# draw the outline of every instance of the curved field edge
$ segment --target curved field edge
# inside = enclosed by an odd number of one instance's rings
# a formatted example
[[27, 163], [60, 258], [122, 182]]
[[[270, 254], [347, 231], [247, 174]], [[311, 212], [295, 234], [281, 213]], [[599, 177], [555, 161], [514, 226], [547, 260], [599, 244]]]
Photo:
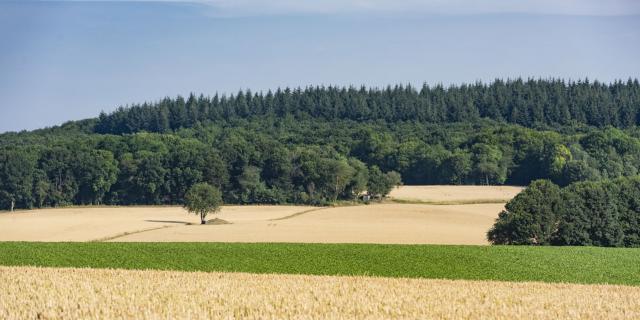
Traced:
[[324, 275], [361, 275], [387, 277], [514, 281], [564, 282], [569, 283], [640, 285], [640, 249], [630, 248], [562, 247], [416, 245], [341, 244], [236, 243], [64, 243], [0, 242], [0, 265], [14, 266], [70, 267], [173, 270], [186, 271], [205, 271]]
[[511, 199], [476, 199], [462, 200], [440, 201], [423, 200], [415, 199], [400, 199], [390, 198], [387, 202], [402, 204], [415, 204], [438, 205], [461, 205], [484, 204], [499, 204], [506, 203]]
[[640, 317], [640, 287], [600, 285], [550, 284], [530, 282], [524, 283], [481, 281], [354, 277], [232, 273], [217, 273], [96, 269], [12, 267], [0, 267], [0, 280], [4, 290], [0, 290], [0, 318], [60, 318], [93, 319], [118, 318], [210, 318], [339, 318], [362, 319], [432, 318], [465, 319], [485, 318], [498, 319], [547, 319], [570, 318], [593, 319], [630, 319]]

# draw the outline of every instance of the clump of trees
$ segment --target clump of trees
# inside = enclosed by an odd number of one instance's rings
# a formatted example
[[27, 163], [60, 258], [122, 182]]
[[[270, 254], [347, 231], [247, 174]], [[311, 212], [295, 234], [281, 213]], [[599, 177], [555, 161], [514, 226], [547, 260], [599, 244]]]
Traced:
[[373, 166], [369, 173], [369, 178], [367, 187], [367, 191], [369, 195], [375, 198], [381, 199], [389, 194], [393, 188], [398, 186], [402, 183], [400, 174], [394, 171], [383, 173], [377, 166]]
[[[353, 157], [338, 153], [334, 148], [325, 146], [298, 146], [290, 147], [257, 134], [240, 135], [234, 128], [215, 138], [215, 147], [205, 142], [210, 137], [198, 139], [171, 134], [141, 134], [122, 136], [82, 135], [72, 139], [68, 136], [50, 136], [42, 143], [13, 144], [0, 146], [0, 208], [32, 208], [98, 204], [128, 205], [133, 204], [183, 204], [188, 189], [200, 183], [205, 183], [225, 191], [223, 197], [226, 203], [246, 204], [259, 203], [267, 204], [298, 203], [322, 205], [339, 200], [354, 200], [371, 184], [379, 195], [385, 195], [391, 187], [379, 189], [378, 185], [398, 184], [401, 178], [397, 173], [383, 172]], [[40, 138], [34, 135], [26, 135], [25, 139]]]
[[536, 181], [506, 205], [506, 210], [501, 213], [494, 226], [488, 233], [488, 239], [495, 244], [538, 245], [580, 245], [618, 247], [640, 247], [640, 176], [593, 182], [580, 182], [561, 188], [547, 180]]

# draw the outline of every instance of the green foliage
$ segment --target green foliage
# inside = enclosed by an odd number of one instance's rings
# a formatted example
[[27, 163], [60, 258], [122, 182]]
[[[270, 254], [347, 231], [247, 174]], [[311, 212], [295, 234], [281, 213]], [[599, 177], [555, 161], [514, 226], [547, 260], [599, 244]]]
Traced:
[[535, 181], [513, 199], [506, 204], [505, 210], [500, 213], [497, 222], [488, 233], [488, 238], [492, 243], [499, 244], [540, 245], [548, 245], [552, 242], [552, 238], [556, 233], [560, 219], [558, 212], [561, 199], [560, 188], [556, 185], [546, 180]]
[[545, 162], [546, 167], [547, 175], [557, 180], [560, 176], [561, 177], [568, 162], [572, 160], [572, 155], [570, 150], [566, 146], [559, 144], [550, 148], [546, 155], [546, 164]]
[[[622, 224], [619, 208], [616, 204], [616, 199], [622, 195], [618, 192], [628, 192], [624, 190], [614, 189], [612, 183], [623, 182], [620, 180], [615, 182], [605, 180], [598, 182], [584, 182], [571, 185], [563, 189], [563, 206], [559, 209], [564, 218], [560, 223], [556, 243], [562, 245], [578, 245], [611, 246], [616, 247], [625, 246], [624, 239], [625, 231]], [[633, 216], [640, 216], [640, 211], [632, 212], [626, 211]], [[630, 246], [640, 246], [640, 243], [629, 243]], [[635, 233], [639, 230], [628, 230]], [[634, 189], [629, 191], [635, 193]]]
[[100, 204], [106, 194], [117, 179], [118, 170], [117, 163], [114, 158], [113, 154], [109, 151], [101, 150], [93, 150], [79, 155], [79, 164], [74, 175], [78, 181], [78, 193], [76, 197], [81, 204]]
[[563, 169], [561, 184], [568, 185], [575, 182], [584, 181], [592, 181], [600, 179], [600, 174], [597, 169], [590, 166], [586, 161], [582, 160], [574, 161], [576, 160], [571, 160], [566, 162]]
[[35, 168], [36, 164], [35, 157], [23, 149], [14, 149], [0, 155], [0, 181], [1, 185], [0, 192], [0, 204], [6, 208], [13, 208], [16, 206], [31, 208], [34, 204], [31, 185], [33, 185]]
[[472, 169], [473, 162], [472, 162], [470, 154], [462, 150], [455, 150], [449, 157], [445, 159], [440, 167], [441, 171], [442, 179], [443, 183], [459, 185], [465, 183]]
[[497, 184], [526, 185], [537, 179], [548, 179], [562, 187], [577, 182], [637, 175], [640, 171], [640, 134], [637, 127], [640, 86], [636, 81], [609, 84], [519, 79], [446, 88], [398, 86], [381, 89], [318, 87], [262, 93], [241, 92], [235, 95], [209, 97], [192, 95], [122, 108], [94, 119], [67, 123], [57, 127], [29, 132], [0, 134], [0, 209], [41, 207], [80, 204], [181, 204], [188, 189], [196, 183], [204, 182], [224, 190], [223, 198], [226, 203], [301, 203], [318, 205], [355, 198], [366, 189], [381, 197], [397, 182], [397, 175], [385, 173], [398, 172], [404, 184]]
[[352, 158], [349, 161], [349, 166], [353, 169], [353, 173], [351, 178], [345, 188], [343, 192], [344, 198], [350, 199], [356, 199], [358, 195], [365, 191], [366, 191], [369, 179], [369, 171], [366, 165], [362, 162], [356, 159]]
[[341, 275], [359, 275], [392, 277], [513, 281], [542, 281], [547, 282], [640, 285], [640, 249], [629, 249], [582, 247], [477, 246], [408, 245], [350, 244], [218, 243], [41, 243], [5, 242], [0, 244], [0, 265], [23, 265], [49, 267], [74, 267], [177, 270], [185, 271], [271, 273], [286, 274]]
[[369, 175], [368, 192], [372, 197], [382, 198], [388, 195], [393, 188], [399, 186], [401, 183], [401, 175], [394, 171], [383, 173], [377, 166], [373, 166], [370, 171]]
[[220, 210], [223, 202], [221, 193], [219, 189], [206, 183], [199, 183], [192, 186], [185, 195], [185, 202], [184, 206], [190, 213], [194, 213], [200, 215], [202, 225], [206, 223], [205, 219], [208, 214], [216, 212]]
[[330, 192], [326, 196], [336, 202], [339, 196], [350, 182], [356, 171], [351, 167], [346, 159], [342, 158], [343, 159], [328, 159], [320, 162], [319, 172], [321, 177], [319, 184]]
[[[96, 133], [125, 134], [143, 131], [162, 132], [193, 126], [198, 122], [215, 121], [270, 116], [284, 117], [291, 116], [299, 120], [310, 117], [331, 121], [346, 119], [358, 122], [373, 120], [394, 123], [406, 121], [416, 121], [424, 123], [474, 122], [484, 118], [516, 124], [530, 128], [542, 126], [565, 126], [573, 123], [599, 127], [612, 126], [624, 128], [640, 124], [640, 85], [637, 80], [620, 81], [610, 84], [586, 81], [570, 82], [553, 79], [548, 80], [516, 79], [507, 81], [497, 80], [489, 84], [479, 83], [449, 87], [424, 85], [418, 90], [411, 86], [399, 85], [382, 89], [323, 87], [310, 87], [254, 93], [240, 90], [236, 95], [207, 97], [190, 95], [186, 103], [184, 98], [165, 99], [153, 105], [143, 104], [120, 110], [112, 114], [101, 114], [95, 125]], [[388, 138], [385, 134], [372, 134], [365, 140], [362, 151], [373, 157], [384, 156]]]
[[[7, 159], [0, 167], [4, 168], [7, 184], [0, 184], [0, 207], [7, 210], [10, 206], [9, 194], [14, 194], [16, 208], [23, 208], [77, 204], [181, 204], [189, 187], [196, 183], [205, 182], [225, 190], [224, 201], [230, 203], [295, 203], [324, 204], [338, 200], [353, 200], [357, 194], [383, 181], [371, 178], [369, 172], [374, 165], [382, 172], [397, 171], [405, 184], [527, 184], [536, 179], [549, 179], [562, 186], [576, 182], [631, 175], [640, 169], [640, 154], [632, 147], [639, 139], [621, 131], [618, 136], [601, 142], [611, 147], [605, 152], [581, 146], [582, 139], [610, 129], [584, 128], [571, 134], [562, 134], [488, 122], [472, 127], [465, 123], [437, 126], [416, 123], [386, 124], [365, 123], [279, 120], [267, 118], [221, 125], [210, 124], [165, 134], [143, 133], [122, 136], [69, 134], [62, 136], [36, 133], [8, 134], [0, 135], [0, 156]], [[362, 152], [363, 131], [385, 136], [376, 148], [381, 154]]]
[[483, 181], [485, 185], [494, 184], [503, 184], [506, 180], [506, 167], [501, 162], [503, 155], [501, 150], [496, 146], [480, 143], [473, 146], [472, 151], [474, 155], [476, 165], [474, 169], [475, 174], [478, 180]]
[[580, 182], [561, 189], [549, 181], [536, 181], [507, 204], [505, 211], [501, 213], [495, 224], [488, 234], [488, 239], [495, 244], [581, 245], [617, 247], [640, 247], [640, 177], [635, 177], [593, 182]]

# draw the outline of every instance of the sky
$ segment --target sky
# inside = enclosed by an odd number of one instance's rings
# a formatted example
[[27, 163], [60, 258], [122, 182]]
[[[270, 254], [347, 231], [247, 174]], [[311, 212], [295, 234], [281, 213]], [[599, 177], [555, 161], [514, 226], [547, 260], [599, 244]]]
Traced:
[[96, 116], [127, 104], [156, 101], [166, 96], [187, 95], [191, 92], [208, 95], [234, 93], [241, 89], [261, 90], [314, 85], [345, 85], [381, 87], [391, 84], [457, 84], [519, 77], [585, 79], [608, 82], [640, 77], [640, 3], [636, 0], [354, 0], [296, 0], [104, 1], [0, 1], [0, 132], [30, 130]]

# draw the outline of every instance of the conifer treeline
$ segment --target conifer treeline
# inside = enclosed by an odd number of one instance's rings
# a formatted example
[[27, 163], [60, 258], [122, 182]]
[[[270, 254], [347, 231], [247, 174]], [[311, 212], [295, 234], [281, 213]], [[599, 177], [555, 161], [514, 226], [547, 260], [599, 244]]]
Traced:
[[200, 122], [215, 121], [264, 116], [284, 117], [289, 115], [300, 119], [317, 118], [324, 120], [347, 119], [357, 121], [383, 120], [387, 122], [412, 121], [433, 123], [471, 122], [483, 118], [537, 128], [551, 128], [577, 124], [600, 127], [609, 126], [624, 128], [637, 125], [640, 121], [640, 85], [637, 80], [619, 81], [609, 84], [588, 81], [568, 82], [561, 80], [496, 80], [489, 84], [480, 83], [448, 87], [423, 85], [420, 89], [409, 86], [398, 85], [381, 89], [330, 87], [312, 87], [253, 93], [248, 90], [229, 96], [197, 97], [192, 95], [187, 98], [166, 98], [156, 103], [147, 103], [119, 109], [111, 114], [101, 114], [95, 127], [95, 132], [115, 134], [142, 132], [168, 132], [181, 128], [191, 127]]

